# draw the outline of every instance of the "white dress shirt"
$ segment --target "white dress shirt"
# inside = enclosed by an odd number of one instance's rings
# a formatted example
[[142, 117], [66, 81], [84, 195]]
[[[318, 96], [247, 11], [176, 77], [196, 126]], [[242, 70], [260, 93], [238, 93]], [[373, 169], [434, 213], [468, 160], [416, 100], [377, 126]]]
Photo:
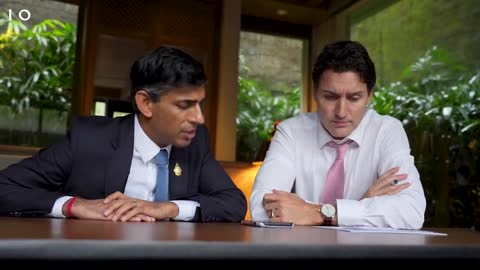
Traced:
[[[134, 146], [131, 166], [124, 193], [128, 197], [149, 201], [153, 201], [156, 184], [157, 168], [155, 161], [155, 156], [163, 149], [165, 149], [170, 157], [171, 145], [161, 148], [148, 137], [140, 126], [137, 116], [135, 116], [134, 131]], [[172, 202], [178, 206], [179, 212], [175, 220], [189, 221], [194, 217], [196, 210], [200, 205], [197, 201], [173, 200]], [[62, 210], [63, 204], [72, 196], [65, 196], [57, 199], [50, 215], [56, 217], [64, 217]]]
[[[379, 115], [376, 111], [368, 109], [357, 128], [347, 137], [341, 141], [352, 140], [344, 160], [345, 176], [344, 199], [337, 199], [337, 218], [339, 226], [370, 226], [417, 229], [423, 226], [426, 203], [425, 197], [418, 172], [414, 164], [414, 159], [411, 155], [408, 139], [401, 122], [393, 117]], [[250, 200], [252, 219], [257, 220], [270, 219], [261, 204], [265, 193], [271, 193], [273, 189], [281, 190], [290, 192], [295, 182], [295, 193], [300, 197], [309, 202], [319, 204], [325, 186], [328, 170], [333, 163], [336, 155], [336, 150], [325, 145], [333, 140], [321, 123], [316, 112], [307, 113], [285, 120], [278, 125], [265, 159], [256, 177]], [[405, 181], [411, 182], [411, 186], [394, 195], [378, 196], [361, 200], [362, 196], [377, 179], [388, 170], [397, 166], [401, 168], [397, 174], [407, 173], [408, 177]]]

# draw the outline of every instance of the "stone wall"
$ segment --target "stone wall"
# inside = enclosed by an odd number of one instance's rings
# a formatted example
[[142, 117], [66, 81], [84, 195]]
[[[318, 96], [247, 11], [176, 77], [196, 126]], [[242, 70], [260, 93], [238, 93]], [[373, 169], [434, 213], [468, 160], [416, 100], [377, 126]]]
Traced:
[[480, 7], [478, 0], [453, 1], [449, 0], [401, 0], [376, 13], [372, 13], [369, 8], [365, 13], [366, 17], [352, 24], [350, 30], [351, 39], [360, 41], [366, 46], [376, 65], [379, 81], [386, 83], [394, 82], [402, 79], [402, 72], [430, 49], [435, 46], [448, 51], [453, 58], [469, 68], [478, 70], [480, 66], [480, 51], [478, 47], [480, 40], [480, 32], [477, 27], [480, 22]]
[[297, 87], [301, 87], [302, 75], [302, 64], [303, 44], [302, 40], [277, 36], [246, 32], [241, 32], [240, 43], [240, 54], [243, 59], [241, 59], [248, 68], [248, 70], [240, 70], [240, 75], [257, 79], [266, 84], [269, 89], [274, 92], [278, 91], [285, 92]]

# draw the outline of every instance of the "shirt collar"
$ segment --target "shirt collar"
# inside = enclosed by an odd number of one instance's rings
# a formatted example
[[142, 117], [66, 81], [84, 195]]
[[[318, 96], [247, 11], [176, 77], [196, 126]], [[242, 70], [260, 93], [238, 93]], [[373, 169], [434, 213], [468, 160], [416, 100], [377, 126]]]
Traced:
[[138, 119], [138, 115], [135, 115], [134, 126], [134, 151], [136, 151], [142, 160], [142, 161], [146, 163], [153, 159], [159, 152], [160, 150], [165, 149], [168, 153], [170, 155], [172, 145], [169, 145], [161, 149], [157, 144], [152, 141], [144, 131], [140, 124]]
[[370, 120], [372, 113], [371, 109], [367, 109], [367, 110], [361, 120], [359, 125], [346, 137], [341, 140], [337, 140], [331, 137], [331, 136], [324, 127], [321, 122], [317, 114], [317, 118], [319, 133], [320, 134], [319, 139], [320, 147], [322, 148], [331, 141], [333, 141], [339, 144], [342, 144], [349, 140], [353, 141], [359, 146], [361, 145], [363, 140], [367, 125]]

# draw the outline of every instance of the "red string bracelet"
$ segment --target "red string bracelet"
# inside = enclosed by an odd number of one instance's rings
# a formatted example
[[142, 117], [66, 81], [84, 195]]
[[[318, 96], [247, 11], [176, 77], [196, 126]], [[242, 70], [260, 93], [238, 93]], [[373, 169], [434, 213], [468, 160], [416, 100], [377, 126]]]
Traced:
[[78, 197], [73, 197], [73, 198], [69, 200], [66, 208], [67, 216], [68, 217], [73, 217], [72, 211], [72, 207], [74, 203], [77, 198]]

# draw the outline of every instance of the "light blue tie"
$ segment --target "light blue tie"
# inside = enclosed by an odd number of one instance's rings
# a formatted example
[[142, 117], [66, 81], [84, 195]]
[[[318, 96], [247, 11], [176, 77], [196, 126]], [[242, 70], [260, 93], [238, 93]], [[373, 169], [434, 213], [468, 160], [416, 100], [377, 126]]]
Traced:
[[156, 188], [155, 192], [154, 201], [167, 201], [169, 197], [168, 194], [168, 158], [168, 153], [166, 150], [162, 149], [155, 157], [155, 159], [157, 167], [157, 177]]

